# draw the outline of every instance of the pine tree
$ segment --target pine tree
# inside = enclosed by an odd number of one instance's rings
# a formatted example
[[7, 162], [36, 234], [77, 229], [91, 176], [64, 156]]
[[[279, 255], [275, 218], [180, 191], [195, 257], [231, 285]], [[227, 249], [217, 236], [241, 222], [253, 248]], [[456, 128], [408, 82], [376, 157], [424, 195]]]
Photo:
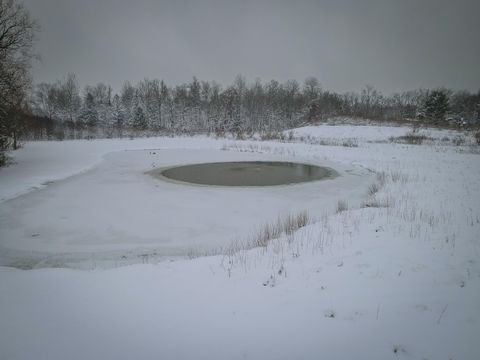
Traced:
[[137, 106], [135, 110], [133, 122], [133, 128], [136, 130], [146, 130], [148, 126], [146, 117], [145, 116], [144, 112], [141, 106]]
[[123, 130], [125, 123], [125, 110], [119, 96], [115, 95], [113, 99], [112, 106], [112, 113], [111, 122], [110, 126], [115, 129], [116, 129], [117, 133], [117, 136], [122, 137], [123, 135]]
[[424, 108], [425, 118], [435, 121], [444, 121], [447, 112], [449, 108], [449, 100], [447, 95], [445, 91], [439, 90], [433, 90], [427, 97], [425, 101]]
[[85, 98], [84, 105], [80, 115], [81, 122], [91, 130], [97, 126], [98, 122], [98, 112], [97, 112], [93, 96], [92, 94], [88, 93]]

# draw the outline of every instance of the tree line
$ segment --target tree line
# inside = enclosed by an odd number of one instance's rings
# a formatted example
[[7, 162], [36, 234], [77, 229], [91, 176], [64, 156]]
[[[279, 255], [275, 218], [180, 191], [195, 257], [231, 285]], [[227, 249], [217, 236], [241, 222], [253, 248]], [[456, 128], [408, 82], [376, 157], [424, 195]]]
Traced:
[[480, 92], [473, 94], [466, 91], [436, 90], [416, 90], [385, 96], [371, 86], [367, 86], [359, 93], [352, 92], [340, 94], [322, 89], [316, 77], [309, 77], [301, 84], [294, 79], [282, 83], [272, 80], [264, 84], [258, 79], [249, 84], [240, 74], [231, 85], [223, 88], [216, 82], [200, 81], [195, 77], [188, 83], [171, 87], [157, 79], [145, 79], [134, 85], [127, 81], [116, 95], [110, 86], [102, 83], [86, 87], [81, 91], [74, 74], [70, 74], [62, 80], [52, 83], [41, 83], [36, 86], [30, 102], [30, 110], [44, 126], [31, 129], [30, 135], [36, 138], [56, 137], [61, 138], [81, 138], [94, 136], [119, 137], [129, 134], [146, 132], [153, 133], [195, 133], [204, 132], [222, 134], [226, 133], [243, 134], [278, 131], [297, 126], [306, 122], [316, 122], [339, 116], [387, 121], [422, 121], [426, 123], [444, 124], [448, 121], [461, 125], [474, 124], [480, 122]]
[[169, 87], [164, 81], [156, 79], [145, 79], [134, 85], [126, 81], [118, 93], [114, 93], [111, 86], [101, 83], [80, 90], [75, 74], [68, 74], [64, 79], [53, 83], [41, 83], [36, 86], [30, 100], [30, 109], [39, 122], [46, 124], [30, 131], [30, 136], [36, 138], [52, 138], [119, 137], [134, 133], [198, 133], [203, 132], [220, 134], [231, 133], [240, 136], [257, 132], [272, 132], [284, 130], [308, 122], [316, 122], [340, 116], [385, 121], [415, 121], [423, 123], [442, 125], [472, 125], [480, 123], [480, 92], [456, 91], [445, 89], [409, 91], [386, 96], [371, 86], [367, 86], [359, 92], [338, 93], [322, 89], [316, 77], [308, 77], [301, 84], [295, 80], [289, 80], [283, 83], [273, 80], [263, 83], [259, 78], [249, 84], [241, 74], [229, 85], [224, 88], [214, 81], [200, 81], [195, 77], [188, 83]]
[[164, 81], [145, 79], [134, 86], [130, 82], [125, 82], [119, 93], [114, 95], [111, 87], [102, 83], [86, 87], [80, 91], [75, 75], [70, 74], [61, 81], [40, 84], [36, 87], [31, 100], [31, 108], [36, 117], [42, 117], [52, 128], [43, 130], [37, 135], [42, 137], [53, 131], [59, 131], [69, 138], [97, 135], [104, 136], [121, 136], [132, 131], [168, 132], [183, 133], [209, 132], [222, 133], [230, 132], [235, 134], [277, 130], [297, 125], [304, 120], [306, 106], [309, 101], [316, 98], [320, 92], [319, 82], [313, 78], [306, 79], [306, 85], [303, 92], [298, 83], [293, 80], [281, 84], [274, 80], [264, 85], [259, 79], [249, 86], [243, 76], [237, 76], [233, 84], [223, 89], [217, 82], [199, 81], [195, 76], [190, 83], [174, 86], [167, 86]]

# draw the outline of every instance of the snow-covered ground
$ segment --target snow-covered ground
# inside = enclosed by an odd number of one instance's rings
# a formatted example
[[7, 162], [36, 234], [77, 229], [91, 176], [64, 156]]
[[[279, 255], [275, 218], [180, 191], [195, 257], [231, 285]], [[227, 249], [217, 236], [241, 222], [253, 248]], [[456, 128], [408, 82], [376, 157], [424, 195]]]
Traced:
[[[0, 170], [0, 263], [34, 270], [0, 267], [0, 359], [293, 359], [397, 359], [477, 359], [480, 355], [480, 238], [480, 154], [469, 146], [409, 145], [382, 143], [391, 136], [402, 136], [408, 130], [388, 127], [321, 126], [294, 130], [297, 137], [337, 139], [358, 138], [358, 147], [328, 146], [300, 143], [218, 140], [206, 138], [168, 138], [29, 143], [14, 155], [16, 164]], [[162, 182], [144, 173], [152, 168], [194, 162], [234, 160], [240, 159], [283, 159], [331, 166], [341, 174], [337, 178], [308, 184], [267, 188], [237, 189], [196, 186]], [[174, 256], [214, 251], [235, 240], [244, 241], [264, 223], [306, 209], [314, 222], [292, 234], [270, 242], [266, 248], [245, 249], [214, 256], [172, 261]], [[347, 201], [351, 209], [335, 214], [338, 199]], [[437, 138], [459, 135], [432, 129]]]
[[341, 140], [355, 140], [355, 142], [387, 142], [391, 137], [395, 138], [403, 136], [414, 131], [418, 135], [423, 135], [429, 139], [431, 143], [442, 144], [446, 145], [450, 142], [458, 142], [458, 139], [463, 139], [466, 144], [473, 144], [474, 140], [470, 133], [463, 131], [453, 129], [449, 130], [434, 128], [418, 128], [414, 130], [410, 127], [404, 126], [380, 126], [376, 125], [364, 126], [350, 126], [330, 124], [332, 125], [323, 124], [318, 126], [307, 126], [284, 132], [289, 135], [290, 131], [295, 138], [300, 138], [304, 141], [314, 140], [325, 143], [334, 142]]

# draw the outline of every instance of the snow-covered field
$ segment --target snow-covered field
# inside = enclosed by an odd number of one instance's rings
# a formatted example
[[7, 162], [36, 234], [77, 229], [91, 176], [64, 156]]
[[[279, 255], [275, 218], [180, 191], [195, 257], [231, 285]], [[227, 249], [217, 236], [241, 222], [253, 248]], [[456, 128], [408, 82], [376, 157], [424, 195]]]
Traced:
[[[454, 146], [440, 139], [460, 134], [432, 129], [428, 135], [439, 139], [438, 144], [404, 145], [385, 142], [389, 137], [405, 135], [406, 128], [359, 126], [320, 126], [296, 129], [294, 141], [288, 143], [222, 140], [200, 137], [27, 143], [24, 148], [12, 154], [16, 163], [0, 171], [0, 266], [0, 311], [0, 359], [367, 359], [477, 359], [480, 355], [480, 195], [480, 154], [471, 146]], [[306, 184], [265, 188], [238, 188], [208, 187], [162, 182], [144, 173], [152, 168], [179, 164], [244, 159], [290, 160], [325, 165], [338, 170], [339, 178]], [[308, 210], [313, 223], [293, 233], [272, 241], [265, 248], [243, 249], [241, 244], [258, 231], [264, 223], [304, 210]], [[298, 141], [308, 135], [310, 139], [357, 139], [358, 147], [324, 146]], [[187, 260], [183, 257], [218, 251], [223, 248], [223, 254]], [[337, 201], [345, 200], [351, 209], [336, 213]]]

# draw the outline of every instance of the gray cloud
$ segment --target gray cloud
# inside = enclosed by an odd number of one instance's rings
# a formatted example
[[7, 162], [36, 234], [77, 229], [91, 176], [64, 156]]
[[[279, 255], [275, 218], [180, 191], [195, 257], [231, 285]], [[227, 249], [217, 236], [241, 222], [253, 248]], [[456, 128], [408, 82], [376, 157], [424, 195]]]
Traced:
[[293, 78], [301, 80], [310, 75], [317, 76], [325, 88], [341, 91], [357, 90], [369, 83], [387, 93], [421, 87], [447, 87], [477, 91], [480, 87], [480, 47], [477, 42], [480, 31], [480, 2], [473, 0], [448, 1], [444, 0], [317, 0], [277, 1], [255, 0], [239, 1], [135, 0], [23, 0], [42, 27], [37, 48], [42, 57], [42, 62], [34, 66], [34, 81], [52, 81], [74, 71], [82, 85], [104, 81], [118, 89], [125, 80], [137, 81], [145, 77], [160, 78], [173, 85], [188, 81], [195, 75], [201, 79], [230, 83], [239, 72], [251, 80], [258, 76], [263, 80], [274, 78], [281, 81]]

